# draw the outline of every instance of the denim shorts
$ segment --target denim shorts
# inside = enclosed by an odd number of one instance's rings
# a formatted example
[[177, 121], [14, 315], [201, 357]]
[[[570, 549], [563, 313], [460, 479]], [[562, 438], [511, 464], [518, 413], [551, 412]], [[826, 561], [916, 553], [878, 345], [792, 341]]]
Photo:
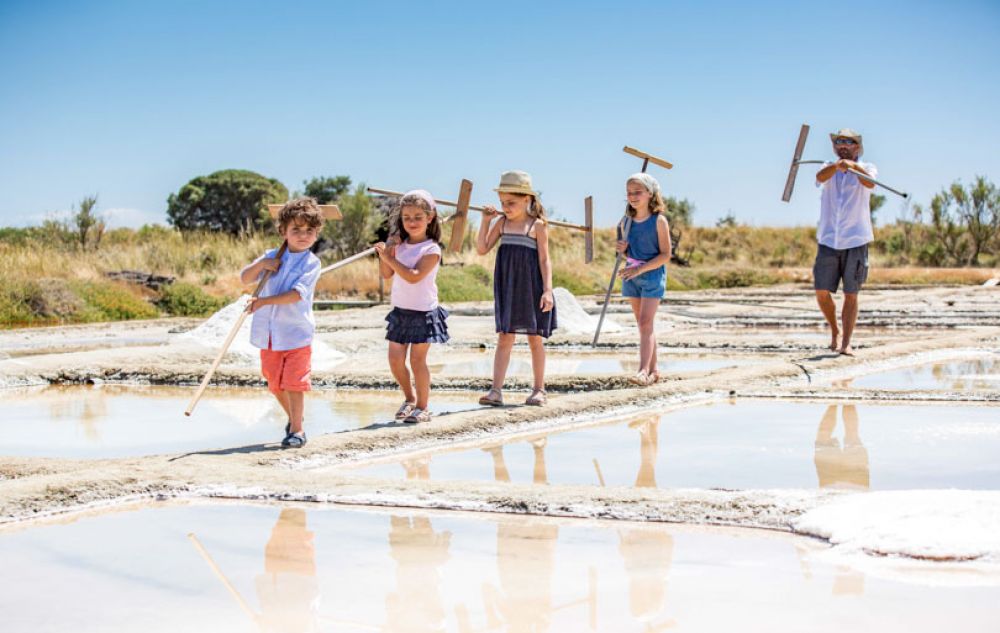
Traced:
[[661, 266], [660, 268], [647, 272], [622, 282], [622, 296], [625, 297], [662, 299], [666, 288], [666, 268]]

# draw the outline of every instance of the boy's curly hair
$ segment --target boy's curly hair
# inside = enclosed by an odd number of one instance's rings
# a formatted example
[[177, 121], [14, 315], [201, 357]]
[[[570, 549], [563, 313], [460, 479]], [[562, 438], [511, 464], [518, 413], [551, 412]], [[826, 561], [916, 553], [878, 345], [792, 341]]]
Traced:
[[310, 228], [322, 229], [324, 218], [316, 199], [311, 197], [300, 197], [288, 201], [278, 213], [278, 228], [282, 233], [290, 224], [304, 224]]

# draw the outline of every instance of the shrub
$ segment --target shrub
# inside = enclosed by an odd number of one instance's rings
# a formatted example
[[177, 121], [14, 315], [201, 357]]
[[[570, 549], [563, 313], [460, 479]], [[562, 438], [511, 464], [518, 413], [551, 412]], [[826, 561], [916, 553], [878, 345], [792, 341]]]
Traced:
[[484, 267], [475, 264], [460, 266], [446, 266], [440, 268], [437, 278], [439, 293], [439, 299], [443, 302], [476, 301], [485, 301], [493, 298], [492, 276]]
[[183, 282], [179, 282], [165, 286], [161, 291], [161, 296], [155, 303], [160, 309], [173, 316], [209, 316], [229, 303], [228, 299], [224, 297], [215, 297], [208, 294], [199, 286]]
[[717, 271], [703, 271], [698, 273], [699, 286], [705, 288], [735, 288], [774, 284], [777, 280], [771, 275], [763, 271], [747, 268], [729, 269]]
[[103, 282], [77, 281], [70, 284], [75, 293], [82, 298], [86, 305], [86, 314], [84, 320], [91, 321], [109, 321], [153, 318], [160, 315], [155, 307], [138, 294], [138, 289], [134, 289], [125, 284], [110, 282]]

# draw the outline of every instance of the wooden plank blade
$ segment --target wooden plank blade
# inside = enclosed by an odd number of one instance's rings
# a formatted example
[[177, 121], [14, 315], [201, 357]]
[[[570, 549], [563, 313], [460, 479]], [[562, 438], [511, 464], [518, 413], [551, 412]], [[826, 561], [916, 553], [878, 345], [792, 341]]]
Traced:
[[782, 197], [782, 201], [789, 202], [793, 191], [800, 160], [803, 153], [810, 127], [804, 123], [801, 128], [798, 140], [795, 149]]

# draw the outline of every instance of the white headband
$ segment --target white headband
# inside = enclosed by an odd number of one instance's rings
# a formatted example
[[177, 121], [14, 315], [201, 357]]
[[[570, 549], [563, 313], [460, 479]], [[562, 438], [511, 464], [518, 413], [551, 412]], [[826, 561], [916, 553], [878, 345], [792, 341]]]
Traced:
[[652, 195], [660, 194], [661, 190], [660, 185], [654, 177], [647, 173], [641, 172], [631, 175], [626, 181], [639, 181]]

